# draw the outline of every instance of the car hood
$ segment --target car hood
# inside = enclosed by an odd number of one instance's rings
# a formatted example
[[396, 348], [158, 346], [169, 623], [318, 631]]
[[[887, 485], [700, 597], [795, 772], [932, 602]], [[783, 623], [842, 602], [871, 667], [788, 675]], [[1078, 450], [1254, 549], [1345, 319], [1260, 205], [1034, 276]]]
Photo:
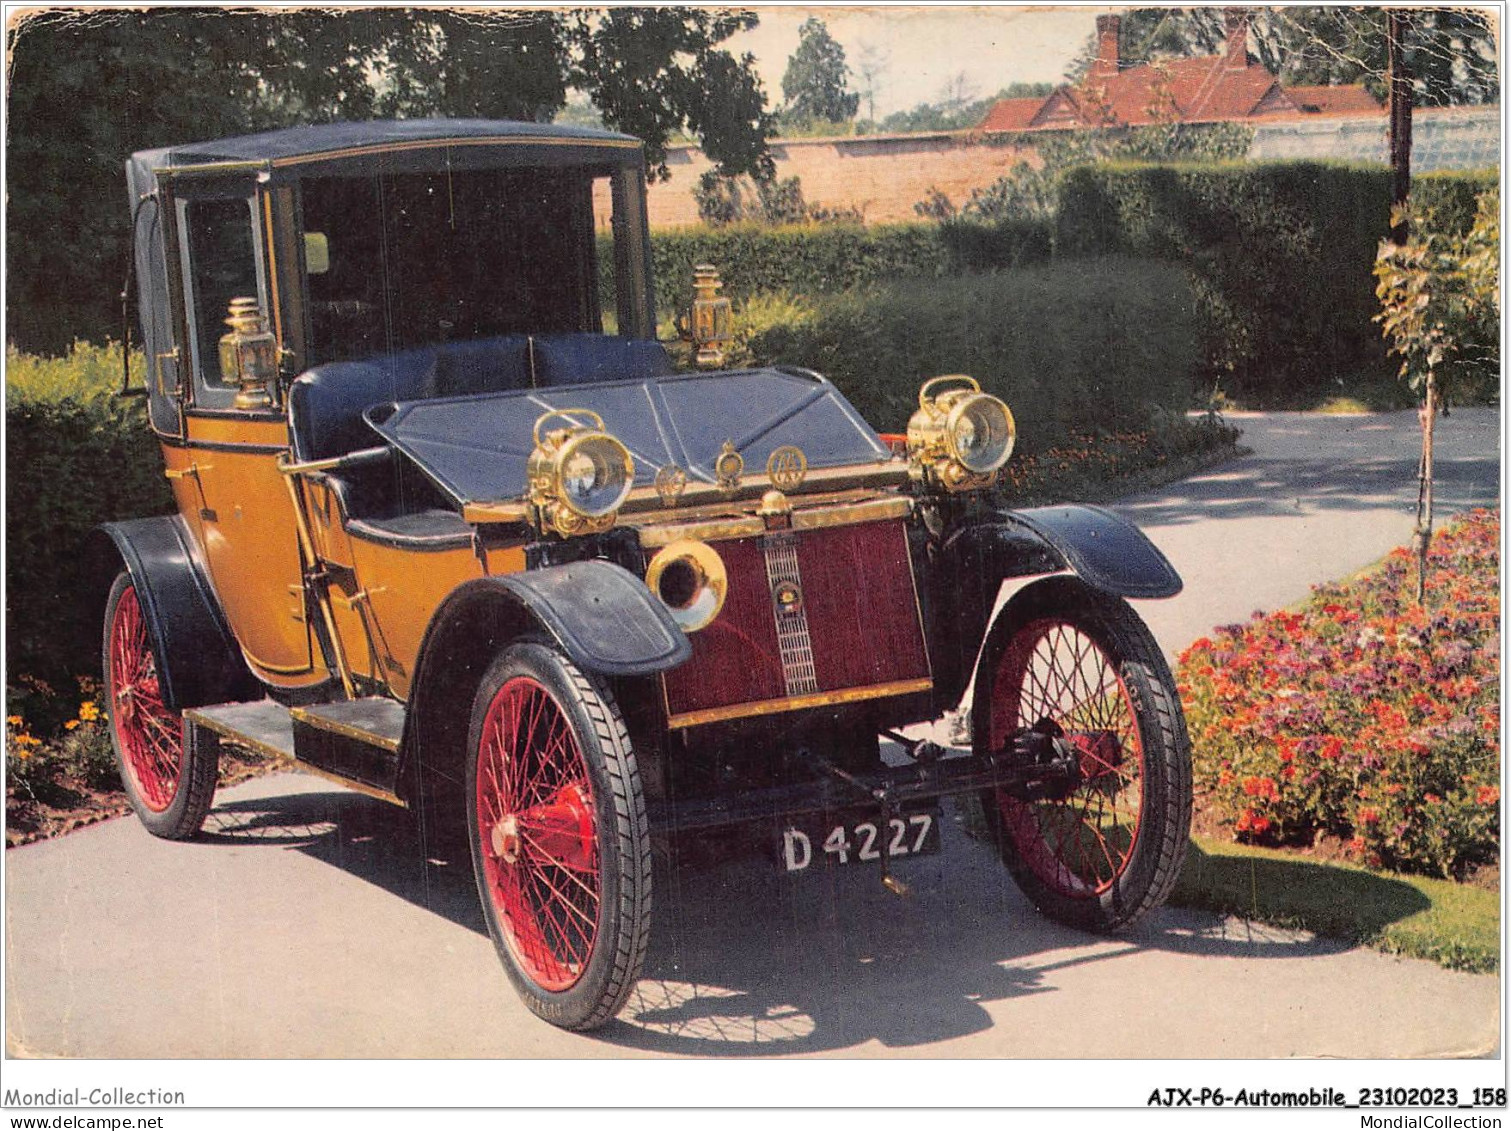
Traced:
[[788, 444], [800, 448], [810, 468], [872, 467], [890, 462], [891, 451], [830, 382], [812, 371], [781, 367], [693, 374], [393, 403], [368, 409], [366, 420], [383, 438], [414, 461], [444, 492], [460, 505], [518, 499], [527, 492], [526, 471], [536, 421], [547, 411], [591, 410], [601, 416], [605, 428], [628, 448], [635, 462], [635, 486], [651, 486], [662, 468], [679, 467], [691, 482], [716, 483], [714, 464], [727, 443], [742, 455], [746, 472], [763, 472], [773, 451]]

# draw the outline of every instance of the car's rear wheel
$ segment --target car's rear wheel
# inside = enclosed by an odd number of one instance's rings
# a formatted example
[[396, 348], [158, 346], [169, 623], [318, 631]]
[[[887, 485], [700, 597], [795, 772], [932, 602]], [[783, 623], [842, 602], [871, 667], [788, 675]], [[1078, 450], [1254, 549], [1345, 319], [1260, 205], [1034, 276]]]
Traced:
[[169, 839], [188, 839], [199, 831], [212, 803], [217, 780], [218, 745], [195, 734], [186, 736], [181, 714], [165, 704], [161, 677], [162, 667], [153, 648], [145, 611], [129, 574], [123, 571], [115, 579], [106, 605], [103, 660], [111, 738], [126, 793], [140, 821], [152, 834]]
[[638, 765], [623, 721], [611, 693], [549, 645], [530, 641], [510, 645], [492, 663], [475, 697], [469, 734], [469, 834], [479, 892], [488, 928], [510, 979], [530, 1010], [554, 1024], [577, 1030], [598, 1027], [616, 1015], [638, 980], [648, 942], [651, 918], [651, 858], [648, 825]]
[[1053, 578], [1025, 589], [997, 619], [984, 646], [973, 710], [977, 752], [1000, 752], [1025, 728], [1057, 740], [1075, 756], [1072, 780], [1033, 791], [989, 791], [982, 799], [988, 825], [1013, 876], [1035, 905], [1056, 920], [1091, 930], [1110, 931], [1128, 927], [1166, 898], [1180, 871], [1189, 837], [1191, 786], [1189, 741], [1172, 678], [1154, 639], [1125, 601], [1096, 592], [1073, 578]]

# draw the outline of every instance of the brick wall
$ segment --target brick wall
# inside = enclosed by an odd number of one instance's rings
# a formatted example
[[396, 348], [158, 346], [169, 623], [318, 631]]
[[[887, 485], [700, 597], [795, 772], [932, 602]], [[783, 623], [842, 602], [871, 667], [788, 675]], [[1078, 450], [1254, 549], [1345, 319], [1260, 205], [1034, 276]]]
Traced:
[[[799, 176], [805, 200], [810, 204], [861, 209], [867, 224], [916, 220], [913, 205], [925, 198], [931, 188], [939, 188], [959, 207], [975, 188], [984, 188], [1006, 174], [1017, 162], [1031, 158], [1031, 150], [985, 142], [969, 132], [888, 136], [774, 140], [770, 147], [779, 179]], [[649, 222], [653, 229], [697, 224], [699, 220], [693, 191], [701, 176], [713, 166], [696, 146], [672, 148], [667, 157], [671, 180], [648, 187]]]

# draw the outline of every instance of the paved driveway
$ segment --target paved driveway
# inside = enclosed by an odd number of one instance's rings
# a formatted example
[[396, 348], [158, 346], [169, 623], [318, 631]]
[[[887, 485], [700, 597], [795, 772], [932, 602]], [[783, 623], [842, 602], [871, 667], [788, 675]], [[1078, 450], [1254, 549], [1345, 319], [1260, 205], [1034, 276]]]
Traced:
[[[13, 1055], [83, 1057], [574, 1057], [823, 1055], [941, 1057], [1353, 1057], [1485, 1055], [1496, 1047], [1499, 983], [1290, 933], [1167, 907], [1127, 937], [1107, 941], [1060, 928], [1035, 915], [985, 848], [948, 826], [942, 855], [905, 863], [899, 871], [916, 893], [904, 901], [882, 891], [873, 873], [818, 874], [797, 885], [758, 863], [658, 862], [655, 933], [645, 980], [622, 1018], [593, 1036], [565, 1034], [531, 1018], [509, 991], [485, 934], [466, 862], [424, 859], [405, 814], [311, 778], [284, 773], [224, 791], [200, 841], [182, 846], [153, 840], [130, 818], [6, 853], [7, 1046]], [[1171, 652], [1212, 626], [1303, 597], [1309, 583], [1351, 572], [1410, 535], [1414, 421], [1407, 415], [1373, 418], [1245, 418], [1254, 456], [1119, 508], [1145, 525], [1188, 579], [1179, 599], [1141, 606]], [[1444, 511], [1495, 500], [1499, 471], [1495, 414], [1463, 411], [1444, 430]]]

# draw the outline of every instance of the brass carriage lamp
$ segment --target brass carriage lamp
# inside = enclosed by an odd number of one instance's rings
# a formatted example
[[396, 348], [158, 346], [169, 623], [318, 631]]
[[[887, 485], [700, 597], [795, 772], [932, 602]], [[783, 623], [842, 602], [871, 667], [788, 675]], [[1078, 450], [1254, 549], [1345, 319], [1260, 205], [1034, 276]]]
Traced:
[[678, 320], [679, 335], [696, 346], [695, 364], [700, 368], [714, 369], [724, 365], [725, 349], [733, 342], [732, 307], [730, 299], [718, 294], [722, 282], [717, 269], [713, 265], [703, 264], [694, 267], [694, 296], [691, 306]]
[[271, 409], [273, 402], [270, 387], [277, 375], [277, 343], [256, 298], [248, 297], [231, 298], [225, 323], [230, 329], [219, 341], [219, 359], [222, 378], [234, 382], [240, 387], [232, 403], [237, 410]]

